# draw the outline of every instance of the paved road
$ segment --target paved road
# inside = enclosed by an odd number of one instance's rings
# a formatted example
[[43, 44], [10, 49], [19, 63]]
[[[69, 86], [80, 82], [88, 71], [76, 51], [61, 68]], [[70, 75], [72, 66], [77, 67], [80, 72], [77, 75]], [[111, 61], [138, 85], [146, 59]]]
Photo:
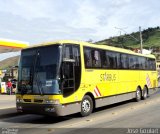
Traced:
[[2, 94], [4, 95], [0, 95], [0, 118], [2, 118], [3, 116], [3, 118], [8, 116], [9, 115], [13, 115], [17, 114], [16, 111], [16, 99], [15, 95], [6, 95]]
[[15, 95], [0, 95], [0, 110], [3, 109], [16, 107], [16, 99]]
[[[142, 133], [149, 132], [160, 133], [160, 119], [160, 105], [159, 107], [160, 101], [160, 91], [155, 94], [150, 96], [147, 100], [143, 100], [138, 103], [133, 101], [129, 101], [97, 109], [93, 114], [88, 117], [83, 118], [78, 115], [80, 114], [76, 114], [64, 117], [52, 118], [36, 115], [25, 115], [21, 114], [9, 115], [5, 117], [0, 117], [0, 127], [2, 127], [1, 132], [11, 131], [19, 134], [26, 134], [31, 133], [38, 134], [55, 133], [82, 134], [86, 133], [93, 134], [110, 133], [108, 134], [127, 133]], [[146, 128], [148, 129], [143, 129]]]

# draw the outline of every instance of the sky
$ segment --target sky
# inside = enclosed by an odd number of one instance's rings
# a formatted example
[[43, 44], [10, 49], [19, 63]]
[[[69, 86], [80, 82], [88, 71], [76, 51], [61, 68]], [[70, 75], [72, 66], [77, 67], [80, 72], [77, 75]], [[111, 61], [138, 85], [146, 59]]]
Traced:
[[[23, 41], [29, 42], [31, 46], [32, 45], [43, 42], [59, 40], [63, 39], [67, 39], [87, 41], [89, 40], [96, 41], [102, 40], [110, 37], [117, 36], [121, 33], [122, 34], [135, 32], [139, 30], [139, 25], [142, 29], [146, 29], [149, 27], [153, 27], [160, 26], [160, 0], [0, 0], [0, 38], [4, 38]], [[1, 59], [6, 56], [1, 55]]]

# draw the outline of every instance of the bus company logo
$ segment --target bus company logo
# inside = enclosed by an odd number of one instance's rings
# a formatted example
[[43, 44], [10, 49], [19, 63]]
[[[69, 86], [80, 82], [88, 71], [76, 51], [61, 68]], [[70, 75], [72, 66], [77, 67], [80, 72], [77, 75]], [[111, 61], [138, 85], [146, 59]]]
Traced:
[[93, 95], [96, 97], [100, 97], [101, 95], [101, 94], [97, 86], [94, 88]]
[[150, 78], [148, 74], [147, 73], [146, 79], [146, 83], [149, 88], [153, 87], [152, 86]]

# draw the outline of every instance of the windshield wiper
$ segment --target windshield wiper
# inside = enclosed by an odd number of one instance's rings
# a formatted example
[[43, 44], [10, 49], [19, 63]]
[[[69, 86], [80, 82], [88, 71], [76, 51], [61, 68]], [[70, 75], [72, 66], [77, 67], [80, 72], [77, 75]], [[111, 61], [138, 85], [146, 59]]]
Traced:
[[43, 91], [42, 83], [39, 79], [39, 76], [37, 71], [36, 74], [35, 82], [38, 88], [38, 92], [39, 91], [42, 96], [43, 94], [42, 89]]
[[43, 95], [42, 88], [41, 80], [40, 82], [39, 80], [38, 69], [36, 68], [38, 68], [40, 63], [39, 56], [40, 54], [38, 49], [36, 56], [34, 64], [34, 68], [35, 76], [34, 74], [35, 78], [34, 77], [35, 81], [35, 82], [38, 88], [39, 93], [42, 95]]

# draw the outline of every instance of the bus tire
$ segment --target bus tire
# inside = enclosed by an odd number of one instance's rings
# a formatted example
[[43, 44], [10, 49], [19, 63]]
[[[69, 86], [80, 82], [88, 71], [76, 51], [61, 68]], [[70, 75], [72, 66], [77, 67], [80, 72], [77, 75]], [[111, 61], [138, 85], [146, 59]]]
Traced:
[[135, 98], [138, 103], [140, 101], [142, 96], [141, 89], [139, 88], [137, 88], [136, 93], [136, 98]]
[[143, 100], [147, 99], [148, 95], [148, 92], [146, 86], [144, 86], [143, 93], [143, 97], [142, 95]]
[[91, 114], [93, 110], [93, 102], [91, 97], [87, 95], [85, 95], [81, 103], [81, 114], [83, 117], [87, 116]]

